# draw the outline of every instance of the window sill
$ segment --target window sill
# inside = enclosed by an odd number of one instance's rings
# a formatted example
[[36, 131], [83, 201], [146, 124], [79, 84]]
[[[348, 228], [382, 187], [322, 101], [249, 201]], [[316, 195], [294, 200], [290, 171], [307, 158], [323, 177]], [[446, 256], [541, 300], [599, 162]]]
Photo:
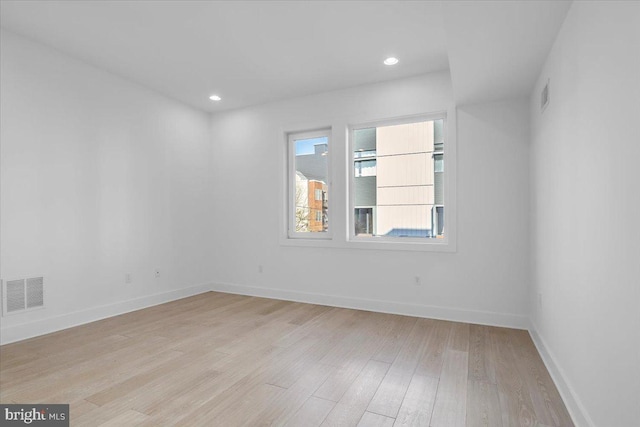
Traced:
[[404, 241], [369, 239], [371, 238], [359, 239], [355, 238], [353, 239], [340, 241], [331, 239], [306, 238], [297, 238], [281, 237], [280, 242], [281, 246], [349, 249], [379, 250], [427, 252], [438, 252], [451, 253], [456, 252], [456, 244], [448, 239], [429, 239], [429, 241], [422, 241], [415, 239]]
[[436, 239], [432, 238], [428, 239], [405, 238], [391, 239], [365, 238], [353, 238], [344, 243], [347, 247], [356, 249], [379, 250], [423, 251], [424, 252], [456, 252], [455, 245], [448, 239]]

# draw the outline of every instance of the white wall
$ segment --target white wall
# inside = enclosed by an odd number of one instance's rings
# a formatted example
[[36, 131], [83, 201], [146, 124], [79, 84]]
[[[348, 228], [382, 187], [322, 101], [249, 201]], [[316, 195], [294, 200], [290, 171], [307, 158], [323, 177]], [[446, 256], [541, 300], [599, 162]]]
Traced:
[[[457, 253], [447, 253], [301, 247], [282, 246], [279, 240], [282, 222], [282, 130], [289, 127], [338, 125], [332, 140], [333, 153], [345, 152], [345, 132], [340, 130], [352, 119], [355, 123], [443, 110], [452, 103], [451, 85], [447, 72], [327, 93], [213, 115], [212, 128], [214, 179], [213, 194], [217, 202], [213, 223], [216, 242], [213, 279], [219, 289], [236, 292], [479, 322], [525, 327], [529, 256], [528, 227], [528, 105], [526, 100], [466, 107], [458, 111], [458, 230]], [[343, 189], [346, 177], [344, 161], [333, 165], [342, 171], [335, 176], [330, 200], [334, 226], [336, 213], [346, 210], [346, 197]], [[422, 276], [423, 286], [415, 286], [413, 276]]]
[[[209, 225], [211, 209], [209, 115], [183, 106], [143, 88], [3, 30], [1, 40], [1, 223], [1, 277], [8, 280], [37, 274], [45, 276], [45, 309], [1, 317], [2, 342], [7, 342], [197, 291], [188, 287], [208, 282], [211, 274], [208, 256], [210, 252]], [[126, 272], [132, 273], [132, 284], [124, 284]], [[154, 278], [155, 268], [160, 268], [161, 278]]]
[[[533, 333], [576, 421], [581, 425], [629, 427], [638, 425], [640, 417], [640, 53], [640, 2], [574, 2], [539, 78], [531, 98], [532, 148], [532, 189], [533, 283], [530, 296]], [[544, 113], [540, 113], [540, 91], [548, 78], [550, 82], [550, 103]]]

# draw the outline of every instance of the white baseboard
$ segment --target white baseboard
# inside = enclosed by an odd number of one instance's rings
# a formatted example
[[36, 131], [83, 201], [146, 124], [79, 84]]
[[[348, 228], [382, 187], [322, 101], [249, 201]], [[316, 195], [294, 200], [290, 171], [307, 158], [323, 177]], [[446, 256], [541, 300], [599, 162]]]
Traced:
[[207, 283], [176, 290], [160, 293], [96, 307], [71, 313], [0, 329], [0, 344], [7, 344], [50, 333], [107, 318], [168, 302], [211, 291], [211, 285]]
[[549, 349], [541, 335], [538, 334], [535, 324], [531, 321], [529, 332], [536, 347], [559, 392], [576, 427], [595, 427], [595, 423], [590, 418], [584, 406], [579, 399], [570, 384], [565, 380], [566, 376], [564, 372]]
[[520, 329], [528, 329], [529, 324], [528, 317], [519, 315], [469, 310], [387, 301], [320, 294], [288, 290], [223, 283], [212, 284], [211, 290], [220, 292], [245, 295], [315, 304], [354, 309], [435, 319]]

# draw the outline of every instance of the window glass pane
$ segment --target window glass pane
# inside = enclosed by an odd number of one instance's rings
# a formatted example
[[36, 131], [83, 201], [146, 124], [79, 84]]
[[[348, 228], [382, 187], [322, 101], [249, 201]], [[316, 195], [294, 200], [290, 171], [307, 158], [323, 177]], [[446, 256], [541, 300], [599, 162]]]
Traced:
[[355, 219], [356, 235], [374, 235], [373, 222], [373, 208], [355, 208]]
[[360, 150], [354, 152], [354, 157], [355, 159], [362, 158], [371, 157], [375, 157], [376, 155], [376, 151], [374, 150]]
[[442, 206], [437, 206], [436, 208], [437, 234], [438, 236], [442, 236], [444, 233], [444, 207]]
[[357, 236], [415, 237], [434, 238], [444, 236], [444, 193], [443, 189], [444, 159], [444, 119], [439, 119], [398, 125], [384, 126], [362, 129], [355, 129], [352, 134], [353, 142], [354, 185], [351, 190], [354, 203], [354, 231]]
[[300, 139], [293, 139], [295, 178], [295, 190], [293, 211], [295, 231], [301, 233], [320, 233], [328, 231], [328, 137], [323, 137]]
[[434, 158], [434, 170], [436, 173], [440, 172], [444, 172], [444, 159], [443, 155], [439, 154], [441, 155], [435, 155]]
[[[433, 121], [434, 125], [434, 145], [436, 145], [436, 148], [444, 143], [444, 119], [441, 119]], [[441, 151], [439, 150], [435, 149], [437, 150], [435, 151]]]
[[363, 160], [354, 162], [354, 174], [356, 177], [375, 176], [376, 174], [376, 159], [372, 160]]

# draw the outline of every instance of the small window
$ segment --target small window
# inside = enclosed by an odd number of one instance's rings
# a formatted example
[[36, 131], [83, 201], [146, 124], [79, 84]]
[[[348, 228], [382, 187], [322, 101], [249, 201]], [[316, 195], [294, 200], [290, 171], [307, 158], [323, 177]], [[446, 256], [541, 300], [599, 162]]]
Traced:
[[434, 229], [436, 230], [436, 237], [441, 238], [444, 236], [444, 206], [436, 206], [435, 209], [435, 217], [434, 221], [435, 225]]
[[355, 209], [355, 226], [357, 235], [367, 235], [371, 236], [375, 233], [374, 229], [373, 216], [373, 207], [364, 208], [360, 207]]
[[400, 238], [443, 238], [445, 233], [444, 222], [444, 171], [445, 117], [408, 120], [392, 123], [383, 123], [351, 128], [350, 141], [353, 169], [353, 177], [349, 191], [352, 205], [351, 236], [361, 238], [395, 239]]
[[289, 181], [289, 196], [288, 221], [289, 237], [319, 238], [327, 238], [329, 229], [328, 225], [329, 211], [329, 146], [330, 142], [329, 131], [325, 131], [294, 133], [288, 135]]
[[362, 160], [358, 159], [360, 160], [354, 162], [354, 176], [357, 177], [376, 176], [376, 159], [370, 160]]
[[434, 156], [434, 172], [436, 173], [440, 173], [444, 172], [444, 162], [443, 155], [441, 154], [437, 154], [435, 155]]
[[361, 149], [354, 152], [354, 158], [357, 159], [371, 157], [375, 157], [376, 155], [376, 151], [374, 150], [367, 150]]

